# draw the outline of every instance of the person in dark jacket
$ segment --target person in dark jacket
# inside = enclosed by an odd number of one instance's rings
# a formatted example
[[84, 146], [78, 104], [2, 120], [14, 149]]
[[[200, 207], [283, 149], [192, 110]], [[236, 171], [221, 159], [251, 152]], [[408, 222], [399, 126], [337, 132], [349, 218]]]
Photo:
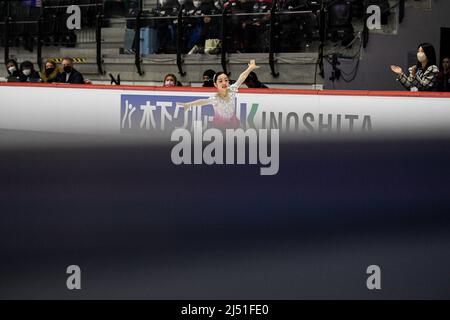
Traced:
[[82, 74], [73, 68], [73, 59], [68, 57], [65, 57], [62, 62], [62, 66], [63, 72], [60, 73], [57, 78], [55, 82], [63, 83], [76, 84], [85, 84], [84, 78]]
[[47, 60], [45, 64], [45, 69], [41, 72], [40, 73], [40, 77], [43, 83], [51, 83], [55, 82], [60, 73], [60, 71], [55, 62], [51, 60]]
[[443, 58], [441, 68], [439, 73], [437, 77], [438, 85], [438, 90], [442, 92], [450, 92], [450, 56], [449, 58], [448, 56]]
[[203, 87], [214, 87], [214, 80], [213, 82], [214, 75], [217, 73], [213, 70], [211, 69], [207, 69], [203, 74]]
[[12, 81], [13, 78], [14, 80], [15, 81], [24, 81], [24, 76], [20, 71], [19, 67], [15, 59], [9, 59], [6, 64], [7, 74], [8, 72], [7, 81]]
[[41, 80], [38, 72], [36, 71], [35, 71], [33, 63], [29, 61], [23, 61], [20, 66], [20, 70], [22, 74], [22, 82], [41, 82]]
[[255, 72], [250, 72], [250, 73], [247, 77], [244, 83], [246, 84], [248, 88], [268, 88], [266, 85], [259, 81], [259, 80]]

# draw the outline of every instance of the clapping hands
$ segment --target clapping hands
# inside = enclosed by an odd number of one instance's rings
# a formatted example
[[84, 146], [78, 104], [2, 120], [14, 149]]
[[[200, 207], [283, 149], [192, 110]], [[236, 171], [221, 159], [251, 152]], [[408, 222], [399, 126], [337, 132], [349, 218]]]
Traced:
[[403, 71], [401, 67], [395, 65], [391, 65], [391, 70], [395, 73], [399, 75], [402, 75], [403, 73]]

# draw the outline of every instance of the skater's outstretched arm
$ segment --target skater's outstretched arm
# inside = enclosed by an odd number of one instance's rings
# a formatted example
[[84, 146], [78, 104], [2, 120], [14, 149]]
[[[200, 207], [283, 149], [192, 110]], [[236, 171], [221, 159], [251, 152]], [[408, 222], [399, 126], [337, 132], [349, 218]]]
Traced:
[[247, 69], [243, 72], [242, 72], [234, 85], [235, 86], [238, 88], [242, 85], [250, 73], [251, 72], [256, 69], [260, 68], [260, 67], [256, 65], [255, 60], [251, 60], [248, 65]]
[[208, 99], [200, 99], [191, 102], [183, 103], [177, 103], [177, 106], [183, 107], [187, 109], [192, 108], [190, 107], [202, 106], [206, 105], [211, 104], [210, 100]]

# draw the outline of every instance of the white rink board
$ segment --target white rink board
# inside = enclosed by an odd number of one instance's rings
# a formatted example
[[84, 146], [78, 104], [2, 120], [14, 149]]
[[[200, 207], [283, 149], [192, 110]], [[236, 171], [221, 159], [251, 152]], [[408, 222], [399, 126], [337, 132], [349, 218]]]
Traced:
[[[73, 133], [104, 134], [116, 134], [128, 130], [146, 130], [146, 126], [140, 128], [145, 102], [150, 100], [149, 105], [155, 105], [155, 110], [149, 130], [161, 130], [161, 122], [167, 122], [164, 127], [169, 129], [172, 122], [175, 127], [175, 116], [184, 117], [184, 110], [175, 110], [176, 101], [190, 101], [199, 97], [208, 97], [215, 93], [189, 88], [184, 91], [160, 91], [152, 87], [148, 90], [136, 89], [129, 87], [109, 89], [98, 86], [81, 87], [29, 86], [16, 86], [0, 85], [0, 128], [5, 129]], [[249, 126], [251, 121], [257, 128], [278, 126], [280, 129], [301, 132], [371, 131], [375, 133], [392, 132], [423, 132], [432, 130], [450, 134], [450, 95], [432, 97], [394, 96], [350, 94], [318, 94], [314, 91], [295, 94], [289, 91], [285, 93], [264, 91], [268, 93], [251, 93], [242, 89], [237, 98], [237, 114], [241, 122]], [[197, 118], [207, 122], [212, 120], [211, 107], [193, 108], [186, 119]], [[124, 102], [137, 101], [136, 109], [128, 129], [123, 125], [127, 123]], [[157, 100], [165, 100], [164, 106], [168, 106], [165, 119]]]

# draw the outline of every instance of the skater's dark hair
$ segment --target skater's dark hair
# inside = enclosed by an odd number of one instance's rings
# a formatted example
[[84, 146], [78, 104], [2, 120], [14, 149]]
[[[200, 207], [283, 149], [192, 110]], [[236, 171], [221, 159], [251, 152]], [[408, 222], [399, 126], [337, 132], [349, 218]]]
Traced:
[[218, 79], [219, 76], [223, 74], [225, 74], [225, 72], [218, 72], [214, 75], [213, 80], [213, 82], [216, 83]]

